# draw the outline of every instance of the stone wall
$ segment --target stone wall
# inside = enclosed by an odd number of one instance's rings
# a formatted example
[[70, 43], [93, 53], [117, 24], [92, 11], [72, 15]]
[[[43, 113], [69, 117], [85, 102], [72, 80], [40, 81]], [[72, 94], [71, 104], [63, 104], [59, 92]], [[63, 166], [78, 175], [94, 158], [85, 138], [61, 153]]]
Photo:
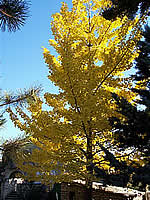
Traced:
[[146, 194], [146, 200], [150, 200], [150, 191], [147, 191]]
[[[61, 186], [61, 200], [86, 200], [86, 189], [84, 185], [77, 183], [62, 183]], [[121, 193], [115, 193], [108, 191], [106, 191], [103, 189], [98, 188], [100, 189], [93, 189], [93, 199], [96, 200], [133, 200], [134, 196], [127, 196]]]

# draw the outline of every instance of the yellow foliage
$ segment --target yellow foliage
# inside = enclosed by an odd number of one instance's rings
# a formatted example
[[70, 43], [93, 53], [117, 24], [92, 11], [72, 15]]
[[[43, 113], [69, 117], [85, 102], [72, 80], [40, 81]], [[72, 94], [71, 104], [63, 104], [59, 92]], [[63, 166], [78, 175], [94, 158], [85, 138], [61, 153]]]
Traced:
[[[17, 114], [21, 116], [21, 120], [10, 110], [9, 110], [12, 121], [22, 130], [31, 134], [31, 140], [38, 148], [26, 157], [26, 165], [22, 165], [22, 160], [18, 160], [20, 168], [27, 172], [29, 177], [33, 177], [37, 180], [39, 179], [46, 182], [50, 180], [55, 182], [64, 181], [70, 181], [75, 179], [90, 180], [94, 181], [94, 171], [88, 168], [92, 166], [98, 166], [109, 171], [110, 165], [102, 147], [104, 147], [112, 153], [114, 140], [108, 120], [111, 116], [122, 117], [116, 111], [116, 105], [112, 98], [112, 91], [124, 97], [131, 101], [135, 95], [129, 89], [131, 86], [131, 80], [126, 80], [122, 78], [123, 72], [131, 68], [133, 60], [138, 56], [138, 52], [136, 48], [136, 41], [140, 39], [139, 24], [140, 19], [130, 20], [125, 17], [121, 19], [118, 18], [112, 22], [105, 19], [100, 15], [100, 11], [111, 5], [111, 1], [107, 0], [72, 0], [73, 7], [70, 11], [64, 2], [63, 2], [60, 12], [53, 15], [53, 19], [51, 23], [51, 27], [54, 38], [49, 40], [50, 45], [53, 47], [59, 56], [58, 57], [51, 54], [48, 49], [43, 48], [43, 53], [45, 61], [49, 69], [49, 80], [53, 82], [55, 86], [59, 87], [59, 94], [45, 93], [43, 102], [39, 99], [28, 107], [29, 116], [25, 115], [23, 111], [17, 109]], [[49, 107], [49, 111], [42, 108], [44, 100]]]

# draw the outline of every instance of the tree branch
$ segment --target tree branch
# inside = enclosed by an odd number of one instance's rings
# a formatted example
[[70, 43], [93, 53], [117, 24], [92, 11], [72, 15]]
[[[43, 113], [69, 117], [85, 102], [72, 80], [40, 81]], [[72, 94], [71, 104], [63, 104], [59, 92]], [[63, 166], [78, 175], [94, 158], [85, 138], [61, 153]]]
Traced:
[[15, 17], [11, 15], [10, 15], [1, 9], [0, 8], [0, 12], [6, 16], [12, 18], [17, 18]]
[[31, 98], [33, 101], [34, 99], [37, 94], [38, 96], [41, 90], [41, 86], [38, 87], [32, 88], [28, 90], [25, 90], [23, 93], [14, 95], [13, 94], [3, 95], [5, 96], [1, 99], [1, 102], [5, 102], [1, 104], [0, 103], [0, 107], [1, 107], [13, 104], [17, 103], [15, 104], [21, 103], [19, 104], [25, 103], [27, 99]]
[[24, 97], [23, 97], [13, 100], [11, 100], [2, 104], [0, 104], [0, 107], [8, 105], [15, 103], [17, 103], [26, 99], [28, 97], [26, 96]]
[[115, 66], [114, 68], [113, 66], [113, 68], [104, 78], [97, 87], [94, 92], [94, 94], [95, 94], [105, 81], [115, 70], [118, 66], [126, 54], [127, 53], [124, 53], [119, 61]]

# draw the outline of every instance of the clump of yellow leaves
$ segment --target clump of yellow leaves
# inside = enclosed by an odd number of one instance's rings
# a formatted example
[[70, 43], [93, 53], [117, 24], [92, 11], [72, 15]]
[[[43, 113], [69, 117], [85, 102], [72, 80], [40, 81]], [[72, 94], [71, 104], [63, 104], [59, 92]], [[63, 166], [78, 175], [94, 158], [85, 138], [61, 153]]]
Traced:
[[105, 150], [113, 152], [114, 147], [116, 151], [117, 146], [113, 146], [114, 140], [108, 120], [111, 116], [122, 117], [116, 111], [116, 106], [111, 93], [113, 92], [130, 100], [133, 94], [129, 90], [132, 84], [130, 80], [126, 80], [122, 77], [122, 73], [132, 67], [132, 62], [138, 55], [136, 47], [136, 43], [140, 38], [140, 19], [130, 20], [125, 17], [122, 19], [117, 18], [115, 21], [109, 21], [102, 17], [100, 11], [111, 5], [110, 0], [72, 0], [73, 6], [70, 11], [65, 3], [63, 3], [59, 13], [54, 14], [51, 24], [51, 28], [54, 38], [49, 41], [51, 46], [53, 47], [59, 56], [52, 55], [47, 49], [43, 49], [44, 58], [49, 70], [49, 80], [53, 82], [59, 89], [59, 94], [46, 93], [44, 97], [49, 110], [42, 110], [43, 103], [39, 98], [34, 104], [29, 106], [28, 111], [30, 113], [28, 118], [23, 116], [23, 111], [17, 111], [23, 121], [21, 127], [20, 122], [17, 117], [10, 112], [13, 121], [20, 127], [26, 132], [32, 134], [32, 141], [38, 148], [33, 151], [26, 159], [26, 165], [22, 165], [20, 160], [20, 167], [27, 172], [28, 176], [47, 182], [52, 181], [56, 182], [63, 181], [70, 181], [76, 179], [81, 179], [89, 182], [95, 180], [93, 167], [97, 166], [104, 169], [109, 170], [110, 163], [106, 158]]

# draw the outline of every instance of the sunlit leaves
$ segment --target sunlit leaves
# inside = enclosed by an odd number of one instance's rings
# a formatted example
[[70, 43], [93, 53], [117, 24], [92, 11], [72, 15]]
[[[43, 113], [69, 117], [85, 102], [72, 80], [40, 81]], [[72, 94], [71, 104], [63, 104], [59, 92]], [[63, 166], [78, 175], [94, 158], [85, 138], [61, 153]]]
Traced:
[[[117, 144], [114, 145], [114, 140], [110, 125], [108, 120], [111, 116], [122, 117], [116, 110], [116, 104], [112, 97], [112, 91], [130, 100], [136, 95], [128, 91], [131, 86], [131, 80], [125, 80], [122, 76], [123, 72], [132, 67], [132, 62], [138, 54], [136, 47], [136, 42], [140, 37], [138, 18], [132, 21], [124, 17], [121, 21], [118, 17], [116, 21], [110, 22], [102, 17], [99, 11], [110, 5], [110, 2], [105, 0], [101, 1], [95, 0], [91, 1], [79, 0], [74, 0], [72, 10], [68, 9], [67, 5], [63, 3], [60, 12], [53, 15], [51, 26], [54, 39], [50, 39], [49, 42], [59, 56], [52, 55], [47, 49], [43, 49], [44, 58], [49, 70], [48, 78], [60, 89], [58, 94], [45, 93], [43, 102], [39, 99], [32, 105], [27, 108], [31, 118], [30, 122], [23, 116], [25, 122], [23, 127], [24, 131], [30, 132], [32, 136], [32, 142], [39, 148], [28, 157], [29, 162], [22, 167], [31, 175], [34, 173], [28, 170], [26, 166], [27, 165], [31, 168], [30, 162], [35, 163], [35, 168], [40, 174], [36, 178], [42, 177], [42, 180], [65, 181], [77, 179], [94, 181], [94, 172], [92, 167], [97, 166], [108, 171], [110, 168], [110, 162], [106, 155], [108, 150], [113, 152], [117, 147]], [[44, 100], [49, 107], [49, 111], [42, 108]], [[13, 121], [17, 123], [18, 118], [10, 112]], [[55, 171], [54, 176], [51, 170]]]

